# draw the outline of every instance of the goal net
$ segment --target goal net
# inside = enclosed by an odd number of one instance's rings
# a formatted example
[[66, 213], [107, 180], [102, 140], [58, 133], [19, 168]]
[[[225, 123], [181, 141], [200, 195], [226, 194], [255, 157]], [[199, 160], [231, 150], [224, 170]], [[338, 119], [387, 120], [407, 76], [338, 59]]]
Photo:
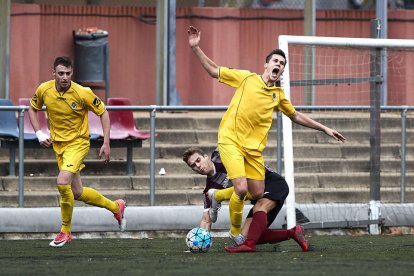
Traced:
[[303, 222], [307, 228], [367, 227], [371, 234], [378, 234], [381, 230], [381, 226], [405, 226], [414, 225], [414, 205], [410, 204], [413, 200], [414, 160], [412, 155], [407, 154], [414, 146], [414, 131], [408, 126], [413, 125], [413, 106], [403, 106], [412, 99], [410, 90], [414, 83], [414, 40], [345, 38], [329, 37], [279, 36], [279, 47], [286, 53], [287, 63], [281, 82], [287, 97], [299, 111], [329, 127], [337, 130], [348, 139], [345, 143], [338, 142], [323, 133], [294, 124], [284, 115], [281, 128], [283, 132], [283, 167], [282, 172], [290, 187], [290, 193], [286, 201], [286, 219], [288, 228]]

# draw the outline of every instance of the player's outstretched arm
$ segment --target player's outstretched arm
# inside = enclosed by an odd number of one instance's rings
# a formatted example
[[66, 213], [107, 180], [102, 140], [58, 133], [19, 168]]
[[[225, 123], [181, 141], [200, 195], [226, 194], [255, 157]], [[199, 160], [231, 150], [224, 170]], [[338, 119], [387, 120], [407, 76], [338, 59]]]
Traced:
[[201, 32], [193, 26], [190, 26], [187, 32], [188, 32], [189, 40], [189, 45], [196, 56], [205, 70], [209, 73], [210, 76], [214, 78], [218, 78], [218, 65], [214, 62], [208, 57], [204, 53], [199, 46], [200, 41], [201, 37]]
[[329, 136], [338, 141], [345, 142], [346, 138], [340, 133], [339, 132], [324, 125], [312, 119], [306, 115], [298, 111], [296, 111], [294, 115], [290, 117], [291, 120], [296, 123], [306, 127], [322, 131]]

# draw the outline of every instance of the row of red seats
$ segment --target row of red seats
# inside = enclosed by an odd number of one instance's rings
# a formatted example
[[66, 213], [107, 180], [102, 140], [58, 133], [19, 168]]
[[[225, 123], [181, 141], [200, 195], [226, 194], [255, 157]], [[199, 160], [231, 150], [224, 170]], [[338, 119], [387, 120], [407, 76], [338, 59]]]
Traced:
[[[144, 140], [150, 138], [150, 133], [138, 130], [136, 127], [132, 110], [108, 110], [111, 123], [110, 139], [113, 140], [136, 139]], [[19, 132], [15, 115], [15, 111], [0, 111], [0, 137], [7, 138], [18, 138]], [[103, 135], [100, 118], [90, 111], [88, 115], [91, 139], [101, 139]], [[24, 119], [24, 136], [25, 140], [32, 140], [36, 139], [27, 111], [25, 112]], [[127, 106], [131, 105], [129, 99], [125, 98], [108, 98], [107, 105], [120, 106]], [[38, 111], [40, 127], [43, 132], [48, 134], [50, 133], [45, 112], [43, 111]], [[23, 105], [27, 106], [31, 103], [29, 98], [19, 98], [19, 105]], [[13, 106], [13, 103], [7, 99], [0, 99], [0, 106]]]
[[[135, 120], [133, 116], [133, 111], [129, 110], [108, 110], [109, 115], [111, 124], [110, 139], [116, 140], [129, 139], [142, 139], [142, 140], [150, 138], [150, 133], [141, 131], [137, 129], [135, 124]], [[103, 138], [102, 128], [101, 125], [100, 118], [93, 113], [94, 112], [89, 112], [88, 117], [91, 136], [92, 140], [94, 138], [93, 135], [98, 135]], [[130, 99], [125, 98], [108, 98], [107, 105], [114, 106], [127, 106], [131, 105]]]

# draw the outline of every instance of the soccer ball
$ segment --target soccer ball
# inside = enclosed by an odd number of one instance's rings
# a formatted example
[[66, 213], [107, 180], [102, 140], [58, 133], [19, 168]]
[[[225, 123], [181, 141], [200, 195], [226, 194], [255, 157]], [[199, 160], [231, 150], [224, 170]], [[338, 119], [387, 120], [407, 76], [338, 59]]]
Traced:
[[194, 228], [189, 231], [186, 237], [186, 242], [187, 246], [191, 252], [206, 252], [211, 248], [212, 244], [212, 239], [211, 235], [209, 231], [203, 228], [197, 227], [198, 228]]

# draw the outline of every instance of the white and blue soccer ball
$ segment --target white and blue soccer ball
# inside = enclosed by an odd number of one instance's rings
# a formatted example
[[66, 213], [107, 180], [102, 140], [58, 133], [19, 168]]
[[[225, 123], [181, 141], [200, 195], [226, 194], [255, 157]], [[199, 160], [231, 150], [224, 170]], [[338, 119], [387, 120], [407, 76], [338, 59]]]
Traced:
[[192, 229], [188, 232], [188, 233], [186, 237], [186, 242], [188, 249], [192, 252], [207, 252], [211, 247], [213, 242], [212, 239], [210, 232], [203, 228], [197, 227]]

